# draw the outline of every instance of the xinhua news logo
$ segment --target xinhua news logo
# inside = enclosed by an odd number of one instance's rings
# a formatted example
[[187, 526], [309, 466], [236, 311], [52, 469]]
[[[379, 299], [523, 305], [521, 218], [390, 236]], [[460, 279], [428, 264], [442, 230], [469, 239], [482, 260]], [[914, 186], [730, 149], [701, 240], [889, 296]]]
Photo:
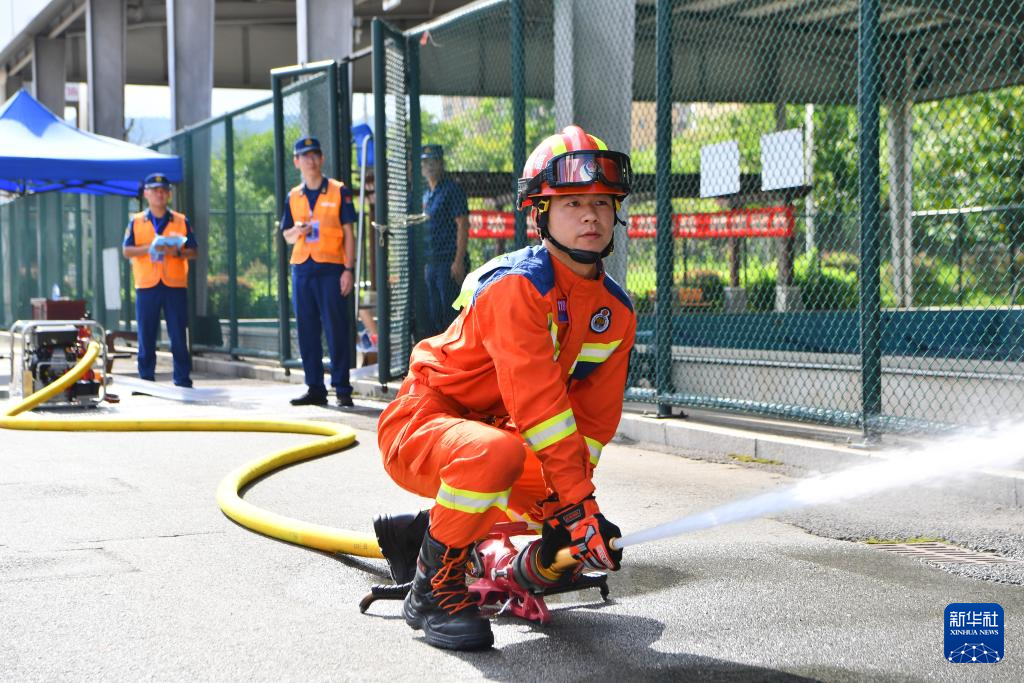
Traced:
[[992, 663], [999, 663], [1004, 658], [1004, 610], [998, 603], [952, 603], [945, 608], [945, 621], [944, 656], [948, 662], [973, 664]]

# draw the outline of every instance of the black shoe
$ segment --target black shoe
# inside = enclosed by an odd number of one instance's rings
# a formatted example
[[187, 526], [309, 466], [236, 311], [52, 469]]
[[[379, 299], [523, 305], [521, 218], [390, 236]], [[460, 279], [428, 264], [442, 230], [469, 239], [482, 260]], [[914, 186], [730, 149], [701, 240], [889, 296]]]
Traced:
[[491, 648], [494, 640], [489, 621], [481, 616], [476, 599], [470, 594], [466, 585], [466, 567], [470, 557], [470, 548], [450, 548], [434, 540], [428, 532], [424, 536], [418, 558], [416, 571], [411, 588], [403, 603], [403, 615], [408, 625], [414, 629], [422, 629], [427, 643], [438, 648], [456, 650], [477, 650]]
[[355, 407], [351, 396], [347, 395], [338, 395], [336, 398], [336, 403], [338, 407], [345, 408], [350, 408]]
[[314, 405], [319, 406], [325, 406], [328, 402], [326, 393], [308, 391], [304, 394], [296, 399], [290, 399], [290, 404], [294, 406]]
[[373, 528], [383, 555], [388, 562], [392, 577], [396, 584], [408, 583], [414, 578], [418, 553], [429, 524], [429, 510], [423, 510], [416, 514], [380, 515], [373, 519]]

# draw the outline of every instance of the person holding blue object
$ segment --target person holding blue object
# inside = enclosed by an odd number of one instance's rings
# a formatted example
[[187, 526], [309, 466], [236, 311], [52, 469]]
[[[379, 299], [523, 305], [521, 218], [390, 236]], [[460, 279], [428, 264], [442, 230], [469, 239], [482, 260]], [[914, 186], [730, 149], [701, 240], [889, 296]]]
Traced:
[[293, 163], [300, 172], [303, 182], [288, 193], [280, 226], [283, 238], [291, 246], [292, 298], [297, 324], [298, 339], [307, 390], [305, 394], [289, 402], [293, 405], [326, 405], [328, 401], [324, 378], [323, 351], [320, 334], [326, 335], [331, 365], [331, 380], [339, 407], [353, 407], [352, 388], [349, 377], [351, 342], [349, 338], [348, 309], [345, 299], [353, 289], [354, 240], [352, 226], [357, 217], [351, 190], [342, 182], [322, 176], [323, 155], [319, 140], [305, 136], [296, 142], [293, 149]]
[[424, 253], [425, 261], [424, 273], [431, 330], [427, 330], [427, 336], [433, 336], [446, 330], [456, 316], [457, 311], [453, 306], [469, 268], [469, 262], [467, 249], [469, 224], [468, 219], [469, 212], [466, 196], [461, 187], [445, 172], [443, 146], [436, 144], [422, 146], [422, 174], [428, 186], [423, 195], [423, 212], [429, 219]]
[[138, 371], [141, 379], [155, 381], [156, 345], [159, 332], [161, 309], [165, 315], [173, 362], [173, 384], [182, 387], [192, 387], [190, 376], [191, 364], [186, 335], [188, 312], [187, 306], [188, 262], [196, 257], [197, 245], [190, 223], [184, 215], [167, 208], [172, 196], [171, 184], [165, 175], [151, 174], [145, 178], [143, 192], [149, 208], [133, 216], [126, 229], [122, 249], [123, 255], [131, 261], [136, 291], [136, 311], [138, 342]]

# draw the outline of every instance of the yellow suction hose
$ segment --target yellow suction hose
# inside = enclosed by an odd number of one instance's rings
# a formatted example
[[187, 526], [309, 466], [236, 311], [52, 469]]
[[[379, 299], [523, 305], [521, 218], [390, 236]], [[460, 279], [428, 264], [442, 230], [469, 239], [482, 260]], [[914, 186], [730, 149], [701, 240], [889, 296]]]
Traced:
[[124, 432], [160, 431], [265, 432], [303, 434], [325, 437], [312, 443], [285, 449], [246, 464], [229, 473], [220, 483], [217, 490], [217, 501], [224, 514], [246, 528], [281, 540], [327, 552], [374, 558], [383, 558], [374, 536], [301, 521], [261, 509], [243, 500], [238, 492], [255, 479], [288, 465], [341, 450], [355, 442], [355, 432], [347, 426], [324, 422], [280, 420], [165, 419], [91, 420], [45, 419], [14, 419], [21, 413], [27, 411], [66, 390], [91, 368], [100, 352], [100, 345], [96, 341], [90, 343], [86, 353], [73, 368], [51, 384], [27, 397], [0, 416], [0, 428], [23, 430], [54, 431], [101, 431]]

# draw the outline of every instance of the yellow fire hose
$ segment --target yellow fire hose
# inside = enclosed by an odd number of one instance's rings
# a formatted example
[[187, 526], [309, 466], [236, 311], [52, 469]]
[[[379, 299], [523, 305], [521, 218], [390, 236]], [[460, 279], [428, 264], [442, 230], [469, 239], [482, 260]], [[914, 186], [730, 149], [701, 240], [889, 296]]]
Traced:
[[[268, 536], [321, 551], [373, 558], [384, 558], [375, 537], [369, 534], [305, 522], [258, 508], [242, 499], [238, 493], [253, 480], [286, 466], [342, 450], [355, 442], [355, 431], [344, 425], [322, 422], [287, 420], [161, 419], [108, 420], [16, 419], [18, 415], [35, 407], [67, 389], [91, 368], [100, 352], [99, 344], [93, 341], [77, 364], [56, 381], [27, 397], [0, 416], [0, 428], [18, 430], [139, 432], [150, 431], [261, 432], [303, 434], [325, 437], [315, 443], [291, 447], [243, 465], [230, 473], [220, 482], [216, 495], [219, 507], [227, 516], [242, 526]], [[562, 548], [548, 571], [559, 572], [577, 564], [567, 548]]]
[[29, 410], [67, 389], [91, 368], [100, 351], [100, 345], [94, 341], [76, 365], [55, 382], [27, 397], [0, 416], [0, 428], [8, 429], [50, 431], [101, 431], [124, 432], [161, 431], [259, 432], [303, 434], [325, 437], [312, 443], [288, 448], [243, 465], [230, 473], [220, 482], [216, 494], [218, 503], [224, 514], [246, 528], [282, 540], [323, 551], [375, 558], [383, 558], [376, 540], [372, 535], [305, 522], [264, 510], [244, 501], [238, 492], [255, 479], [288, 465], [342, 450], [355, 441], [355, 432], [347, 426], [323, 422], [286, 420], [160, 419], [108, 420], [16, 419], [19, 414]]

